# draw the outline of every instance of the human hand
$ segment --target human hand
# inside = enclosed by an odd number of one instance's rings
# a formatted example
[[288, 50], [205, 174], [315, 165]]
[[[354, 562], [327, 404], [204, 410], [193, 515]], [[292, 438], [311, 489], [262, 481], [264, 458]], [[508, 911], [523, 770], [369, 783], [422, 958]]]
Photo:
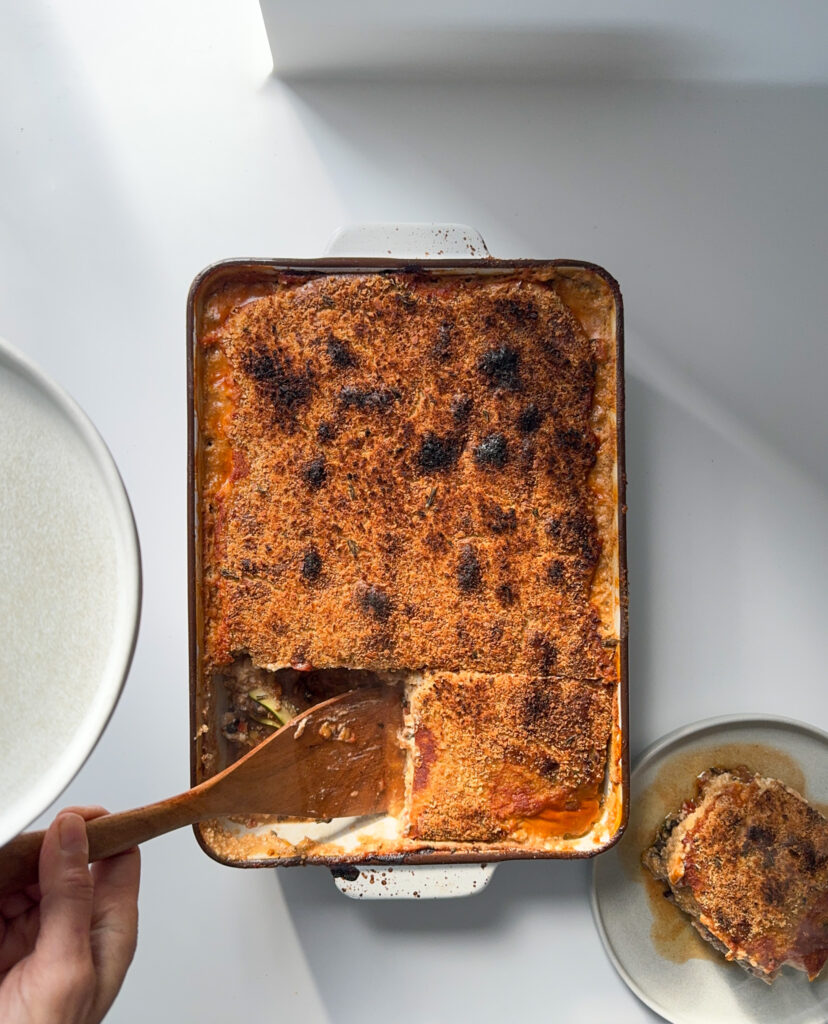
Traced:
[[141, 861], [137, 848], [89, 866], [85, 821], [107, 813], [101, 808], [69, 808], [59, 814], [45, 834], [39, 860], [39, 884], [0, 899], [0, 1020], [5, 1024], [99, 1024], [117, 995], [135, 951], [137, 935], [137, 900]]

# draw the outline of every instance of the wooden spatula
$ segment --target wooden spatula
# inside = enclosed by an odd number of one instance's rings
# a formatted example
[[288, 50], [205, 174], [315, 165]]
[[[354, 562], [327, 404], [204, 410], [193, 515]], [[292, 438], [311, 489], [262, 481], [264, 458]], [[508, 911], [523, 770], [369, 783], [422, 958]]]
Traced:
[[[87, 823], [91, 861], [100, 860], [178, 828], [224, 815], [277, 814], [316, 820], [379, 813], [395, 807], [401, 799], [403, 780], [403, 759], [397, 734], [402, 724], [400, 693], [389, 686], [359, 688], [321, 703], [290, 722], [221, 773], [182, 794], [134, 810], [102, 816]], [[0, 849], [0, 897], [37, 881], [39, 852], [44, 832], [30, 832], [19, 836]]]

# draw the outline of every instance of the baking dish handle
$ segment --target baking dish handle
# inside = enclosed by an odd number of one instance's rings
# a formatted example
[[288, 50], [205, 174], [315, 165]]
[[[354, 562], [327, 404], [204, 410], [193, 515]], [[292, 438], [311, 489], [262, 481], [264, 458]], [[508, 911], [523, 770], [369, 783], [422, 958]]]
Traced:
[[358, 867], [331, 870], [337, 887], [344, 895], [356, 899], [413, 899], [452, 898], [473, 895], [483, 890], [489, 883], [497, 864], [472, 863], [474, 864]]
[[480, 233], [467, 225], [448, 223], [362, 223], [340, 227], [329, 240], [324, 255], [356, 257], [389, 257], [397, 259], [486, 259], [490, 254]]

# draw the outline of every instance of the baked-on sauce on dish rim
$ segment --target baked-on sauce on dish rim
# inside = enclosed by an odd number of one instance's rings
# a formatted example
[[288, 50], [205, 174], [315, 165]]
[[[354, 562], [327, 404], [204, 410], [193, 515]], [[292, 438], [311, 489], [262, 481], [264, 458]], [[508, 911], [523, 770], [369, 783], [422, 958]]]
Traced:
[[620, 297], [613, 281], [595, 267], [556, 263], [492, 264], [486, 266], [298, 269], [225, 265], [203, 275], [192, 291], [193, 485], [192, 614], [196, 781], [207, 777], [303, 709], [345, 688], [382, 681], [398, 689], [406, 717], [400, 738], [407, 760], [404, 798], [381, 819], [308, 823], [274, 819], [210, 822], [200, 827], [207, 852], [230, 863], [352, 862], [367, 860], [448, 860], [591, 855], [618, 838], [625, 816], [625, 599], [620, 418]]

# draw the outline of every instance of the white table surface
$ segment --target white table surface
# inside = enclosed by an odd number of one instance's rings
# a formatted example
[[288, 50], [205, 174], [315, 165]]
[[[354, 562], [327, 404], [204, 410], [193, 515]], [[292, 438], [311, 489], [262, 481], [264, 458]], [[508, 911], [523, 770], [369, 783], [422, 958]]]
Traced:
[[[186, 538], [185, 298], [191, 278], [207, 263], [230, 256], [313, 256], [342, 221], [448, 219], [478, 226], [494, 255], [583, 258], [603, 264], [619, 279], [626, 302], [632, 751], [688, 720], [741, 711], [786, 714], [828, 728], [824, 658], [828, 512], [826, 287], [828, 92], [824, 87], [420, 83], [283, 84], [270, 77], [270, 58], [256, 3], [152, 0], [133, 5], [4, 0], [0, 7], [0, 332], [66, 387], [87, 411], [111, 447], [131, 496], [142, 544], [145, 587], [142, 626], [131, 675], [113, 720], [90, 760], [61, 800], [125, 808], [182, 790], [188, 781]], [[145, 847], [139, 952], [109, 1019], [116, 1024], [247, 1019], [303, 1022], [392, 1020], [400, 1024], [513, 1019], [636, 1022], [656, 1019], [624, 987], [605, 958], [590, 916], [586, 863], [506, 864], [484, 894], [462, 902], [356, 904], [339, 896], [325, 870], [236, 872], [207, 860], [186, 830]]]

